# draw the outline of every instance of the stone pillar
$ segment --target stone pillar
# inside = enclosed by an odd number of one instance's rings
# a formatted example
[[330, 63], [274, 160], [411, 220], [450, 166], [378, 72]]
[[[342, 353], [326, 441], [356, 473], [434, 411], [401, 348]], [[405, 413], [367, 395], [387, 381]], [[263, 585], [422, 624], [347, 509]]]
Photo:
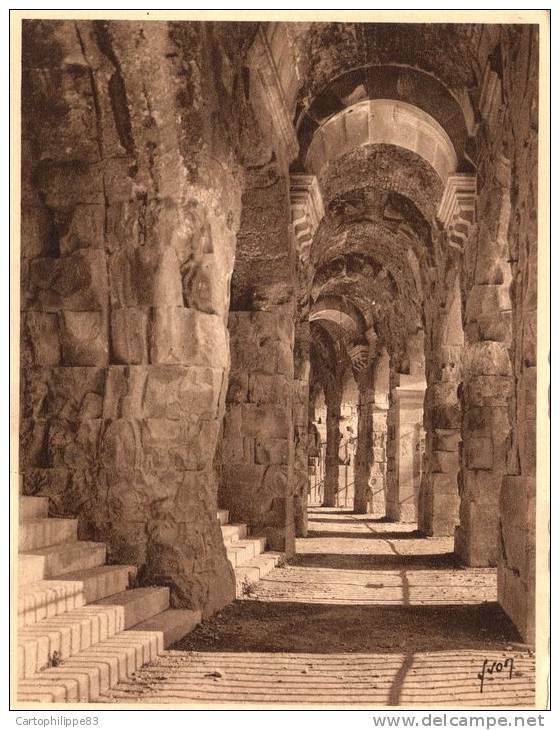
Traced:
[[465, 175], [450, 176], [438, 215], [464, 253], [462, 283], [465, 306], [463, 313], [465, 344], [463, 355], [463, 382], [461, 387], [462, 425], [461, 468], [459, 478], [459, 523], [455, 531], [455, 551], [467, 565], [485, 566], [496, 565], [500, 484], [506, 469], [506, 452], [511, 430], [509, 410], [512, 391], [511, 364], [508, 350], [511, 339], [511, 304], [509, 292], [511, 273], [507, 258], [507, 236], [511, 210], [509, 195], [510, 171], [508, 161], [501, 156], [485, 176], [485, 189], [478, 194], [478, 220], [475, 226], [474, 211], [476, 182], [473, 176]]
[[425, 462], [420, 493], [418, 526], [420, 531], [429, 536], [452, 536], [459, 521], [459, 494], [458, 490], [459, 448], [462, 418], [458, 392], [462, 376], [462, 362], [463, 340], [459, 283], [457, 275], [453, 292], [442, 292], [442, 300], [447, 302], [446, 311], [442, 314], [438, 301], [432, 303], [432, 309], [435, 313], [431, 323], [429, 343], [426, 353], [427, 385], [424, 408], [424, 426], [426, 433]]
[[252, 534], [266, 535], [270, 548], [292, 554], [294, 548], [293, 484], [294, 474], [293, 431], [293, 323], [283, 312], [230, 312], [229, 322], [231, 363], [221, 454], [222, 464], [219, 497], [220, 506], [229, 510], [232, 521], [247, 522]]
[[372, 491], [372, 513], [377, 516], [385, 516], [387, 499], [386, 490], [386, 476], [387, 460], [386, 453], [387, 431], [387, 403], [374, 403], [372, 416], [373, 424], [373, 460], [370, 477], [370, 487]]
[[[23, 108], [27, 110], [23, 144], [22, 247], [22, 438], [21, 461], [25, 494], [49, 496], [51, 515], [79, 517], [79, 538], [106, 541], [109, 561], [137, 565], [140, 583], [169, 585], [173, 605], [201, 609], [207, 616], [234, 598], [234, 575], [226, 556], [217, 515], [217, 491], [212, 462], [224, 407], [228, 362], [227, 331], [228, 283], [232, 268], [240, 206], [239, 170], [231, 150], [213, 131], [212, 124], [232, 123], [212, 100], [217, 87], [212, 59], [214, 41], [196, 24], [106, 22], [24, 21]], [[193, 96], [187, 105], [178, 90], [186, 87]]]
[[425, 464], [422, 480], [419, 510], [419, 530], [429, 536], [453, 536], [458, 521], [459, 503], [458, 479], [461, 412], [457, 397], [457, 383], [453, 381], [449, 383], [436, 383], [427, 388], [425, 400], [425, 425], [426, 431]]
[[308, 426], [309, 379], [310, 361], [310, 334], [309, 313], [312, 270], [309, 259], [310, 249], [314, 234], [324, 213], [320, 190], [315, 176], [298, 174], [291, 174], [290, 179], [290, 200], [292, 229], [296, 256], [296, 297], [297, 301], [294, 373], [294, 434], [295, 444], [294, 509], [295, 529], [297, 537], [305, 537], [307, 533], [307, 507], [309, 487]]
[[[544, 413], [547, 407], [546, 351], [543, 358], [537, 384], [537, 304], [539, 289], [544, 292], [550, 283], [546, 266], [538, 267], [538, 183], [538, 28], [527, 26], [499, 46], [505, 62], [499, 71], [489, 58], [483, 79], [480, 104], [483, 123], [478, 130], [482, 161], [479, 218], [487, 232], [480, 242], [478, 255], [485, 256], [486, 284], [512, 284], [510, 289], [512, 334], [509, 351], [513, 377], [513, 389], [509, 400], [511, 433], [507, 441], [506, 470], [500, 491], [497, 546], [498, 600], [527, 643], [534, 643], [537, 606], [546, 608], [537, 618], [543, 622], [542, 631], [546, 636], [547, 581], [536, 584], [536, 541], [540, 542], [540, 555], [546, 559], [550, 536], [545, 524], [541, 530], [536, 523], [537, 407]], [[501, 188], [512, 204], [511, 217], [507, 205], [501, 205], [501, 215], [497, 214], [496, 204], [503, 197]], [[543, 458], [541, 465], [541, 487], [547, 486], [546, 462]], [[540, 494], [542, 510], [547, 502], [546, 488]], [[503, 165], [504, 152], [511, 161], [511, 171]], [[502, 321], [508, 313], [506, 307], [502, 314]], [[540, 438], [547, 438], [546, 427]], [[484, 141], [486, 130], [492, 131]]]
[[390, 477], [387, 482], [387, 516], [391, 521], [406, 522], [416, 522], [418, 518], [418, 504], [421, 475], [421, 460], [423, 444], [423, 429], [422, 425], [425, 385], [417, 376], [399, 374], [398, 385], [392, 388], [388, 422], [391, 428], [392, 446], [390, 453], [392, 460]]
[[326, 438], [325, 473], [324, 486], [324, 494], [323, 505], [327, 507], [332, 507], [336, 506], [337, 495], [339, 484], [339, 454], [340, 432], [341, 401], [342, 389], [333, 386], [325, 389], [325, 396], [327, 407]]
[[231, 309], [229, 319], [231, 370], [223, 435], [221, 477], [219, 496], [220, 506], [229, 510], [233, 520], [247, 523], [252, 533], [266, 535], [269, 547], [291, 555], [295, 550], [294, 533], [294, 351], [296, 306], [295, 254], [291, 229], [289, 198], [289, 178], [286, 169], [273, 162], [269, 162], [246, 171], [246, 187], [242, 197], [242, 211], [231, 290]]
[[371, 472], [374, 459], [374, 425], [373, 421], [374, 407], [374, 367], [372, 362], [357, 375], [358, 387], [358, 423], [356, 457], [354, 471], [354, 514], [366, 514], [368, 509], [368, 489], [370, 485]]
[[309, 373], [310, 369], [309, 352], [310, 337], [309, 328], [309, 323], [299, 323], [296, 328], [294, 359], [293, 416], [294, 442], [294, 510], [295, 532], [297, 537], [307, 537], [307, 506], [309, 487], [308, 425], [309, 415]]

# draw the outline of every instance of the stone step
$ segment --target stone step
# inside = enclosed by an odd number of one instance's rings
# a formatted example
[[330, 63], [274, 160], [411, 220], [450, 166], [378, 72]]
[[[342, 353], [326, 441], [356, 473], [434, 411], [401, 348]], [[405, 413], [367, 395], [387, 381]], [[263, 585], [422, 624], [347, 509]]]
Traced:
[[136, 570], [133, 566], [101, 566], [91, 569], [66, 574], [60, 578], [49, 580], [43, 580], [18, 586], [18, 626], [30, 625], [47, 618], [65, 613], [74, 609], [120, 592], [126, 589]]
[[225, 525], [228, 523], [229, 519], [229, 511], [227, 510], [218, 510], [217, 515], [220, 525]]
[[154, 660], [164, 649], [162, 634], [157, 632], [123, 631], [84, 650], [64, 661], [61, 665], [44, 670], [18, 682], [18, 701], [22, 703], [77, 702], [92, 702], [97, 700], [119, 682], [129, 678], [146, 663]]
[[224, 541], [225, 542], [229, 542], [238, 540], [247, 537], [247, 525], [242, 523], [234, 524], [222, 525], [221, 529]]
[[261, 554], [266, 548], [266, 538], [263, 537], [240, 540], [230, 543], [226, 543], [226, 548], [227, 556], [234, 568], [247, 562], [257, 555]]
[[50, 546], [18, 554], [19, 564], [18, 580], [20, 585], [48, 578], [57, 577], [69, 573], [96, 567], [104, 564], [106, 557], [106, 545], [101, 543], [82, 541], [76, 541]]
[[270, 551], [267, 551], [253, 558], [245, 564], [239, 566], [234, 569], [236, 580], [236, 595], [238, 598], [247, 595], [247, 588], [250, 584], [255, 583], [271, 572], [280, 562], [284, 557], [283, 553]]
[[26, 678], [106, 639], [123, 630], [124, 626], [124, 609], [120, 606], [102, 606], [90, 605], [77, 608], [67, 613], [40, 621], [32, 625], [21, 628], [18, 633], [18, 678]]
[[44, 560], [42, 556], [25, 554], [18, 554], [18, 570], [17, 574], [18, 580], [18, 587], [30, 583], [34, 583], [43, 579], [44, 573]]
[[119, 593], [104, 598], [93, 604], [106, 606], [110, 605], [122, 607], [124, 612], [124, 629], [128, 629], [165, 611], [169, 608], [169, 600], [170, 592], [168, 587], [144, 587], [133, 589], [125, 590]]
[[19, 508], [19, 519], [24, 520], [48, 517], [48, 497], [19, 496], [19, 500], [18, 504]]
[[64, 574], [59, 580], [83, 581], [84, 590], [84, 602], [88, 604], [100, 599], [120, 592], [127, 589], [133, 581], [136, 575], [137, 567], [128, 565], [102, 565], [85, 570], [81, 570]]
[[77, 533], [78, 521], [74, 519], [48, 518], [35, 518], [25, 520], [20, 523], [18, 539], [18, 548], [20, 552], [24, 552], [38, 549], [58, 544], [77, 541]]
[[164, 648], [171, 646], [193, 630], [200, 623], [202, 616], [201, 611], [197, 611], [186, 609], [168, 609], [157, 615], [138, 624], [129, 630], [131, 634], [137, 631], [144, 632], [157, 632], [160, 636]]

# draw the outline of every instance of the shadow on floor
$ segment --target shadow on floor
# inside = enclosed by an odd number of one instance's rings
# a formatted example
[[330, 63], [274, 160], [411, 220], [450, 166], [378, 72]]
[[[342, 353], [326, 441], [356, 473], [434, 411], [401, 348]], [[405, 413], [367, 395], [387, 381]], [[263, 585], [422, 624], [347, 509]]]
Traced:
[[[351, 513], [335, 513], [331, 512], [330, 514], [345, 514], [347, 515], [345, 519], [325, 519], [324, 517], [316, 518], [309, 516], [308, 521], [309, 523], [332, 524], [346, 524], [344, 525], [353, 524], [379, 524], [388, 523], [389, 521], [384, 518], [364, 517], [352, 517]], [[317, 514], [316, 512], [311, 514]]]
[[289, 602], [269, 602], [238, 599], [219, 614], [207, 620], [175, 645], [175, 649], [200, 651], [235, 652], [378, 653], [445, 651], [466, 649], [481, 650], [520, 639], [517, 631], [497, 602], [470, 605], [406, 606], [325, 605]]
[[316, 530], [311, 527], [308, 534], [308, 538], [338, 538], [363, 539], [367, 540], [370, 539], [383, 540], [390, 539], [399, 540], [422, 539], [425, 537], [420, 532], [416, 530], [409, 532], [378, 532], [374, 531], [366, 532], [354, 532], [322, 530]]
[[419, 555], [383, 554], [376, 555], [371, 554], [309, 553], [299, 552], [288, 560], [289, 565], [301, 567], [338, 569], [343, 570], [359, 570], [402, 569], [411, 570], [418, 569], [431, 570], [455, 568], [461, 567], [457, 557], [454, 553], [444, 553]]

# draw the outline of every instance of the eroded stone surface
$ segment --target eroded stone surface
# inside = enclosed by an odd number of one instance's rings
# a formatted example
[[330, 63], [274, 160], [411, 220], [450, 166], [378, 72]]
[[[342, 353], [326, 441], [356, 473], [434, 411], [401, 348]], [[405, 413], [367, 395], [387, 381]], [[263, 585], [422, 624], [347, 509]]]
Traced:
[[[304, 536], [314, 402], [321, 391], [327, 406], [323, 499], [334, 506], [339, 488], [341, 404], [348, 373], [361, 383], [354, 508], [363, 513], [371, 489], [373, 508], [400, 520], [417, 520], [424, 535], [455, 536], [455, 552], [468, 565], [499, 567], [499, 600], [529, 641], [534, 630], [534, 508], [536, 463], [537, 149], [537, 28], [484, 24], [228, 23], [34, 20], [24, 22], [22, 98], [21, 397], [21, 467], [25, 494], [48, 494], [53, 513], [79, 516], [81, 536], [107, 540], [112, 559], [137, 564], [140, 580], [171, 585], [174, 603], [213, 612], [233, 598], [233, 579], [215, 516], [219, 504], [279, 549], [292, 551], [295, 533]], [[377, 407], [377, 395], [360, 374], [383, 349], [390, 363], [389, 410]], [[375, 129], [371, 111], [384, 107]]]

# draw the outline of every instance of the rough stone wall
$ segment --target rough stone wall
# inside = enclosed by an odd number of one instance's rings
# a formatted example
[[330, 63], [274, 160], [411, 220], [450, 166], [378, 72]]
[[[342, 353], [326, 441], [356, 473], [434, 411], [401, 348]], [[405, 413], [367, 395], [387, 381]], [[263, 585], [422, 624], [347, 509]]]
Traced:
[[[229, 509], [233, 519], [246, 522], [254, 534], [266, 534], [270, 548], [291, 554], [294, 550], [294, 399], [300, 396], [294, 377], [295, 308], [295, 261], [288, 194], [289, 186], [287, 170], [270, 161], [275, 155], [269, 150], [269, 162], [247, 169], [231, 294], [231, 310], [228, 327], [230, 334], [231, 368], [221, 451], [219, 506]], [[306, 411], [299, 420], [307, 419]]]
[[52, 515], [78, 515], [80, 537], [107, 541], [110, 561], [137, 564], [140, 582], [170, 585], [173, 605], [202, 608], [207, 615], [232, 600], [234, 581], [216, 517], [217, 502], [212, 460], [224, 406], [229, 356], [226, 330], [228, 294], [239, 217], [242, 176], [235, 157], [245, 100], [241, 70], [245, 30], [228, 25], [228, 31], [202, 23], [25, 21], [23, 32], [22, 300], [21, 465], [24, 493], [49, 496]]
[[373, 461], [371, 469], [369, 484], [372, 491], [372, 512], [377, 516], [385, 516], [386, 512], [387, 495], [386, 476], [387, 452], [386, 446], [387, 440], [387, 406], [379, 407], [374, 404], [373, 409]]
[[293, 553], [293, 437], [292, 428], [293, 352], [292, 348], [293, 324], [282, 312], [230, 312], [229, 326], [232, 357], [221, 456], [220, 505], [229, 509], [232, 521], [246, 521], [253, 534], [266, 535], [270, 548]]
[[[424, 404], [424, 427], [426, 434], [424, 466], [420, 491], [418, 527], [423, 533], [430, 536], [453, 535], [459, 518], [459, 494], [458, 490], [459, 446], [461, 431], [461, 413], [458, 391], [462, 375], [461, 367], [463, 344], [459, 282], [456, 269], [450, 267], [447, 258], [450, 254], [445, 242], [445, 234], [441, 234], [444, 241], [435, 242], [438, 249], [447, 248], [447, 256], [441, 254], [435, 258], [441, 266], [425, 306], [428, 323], [425, 353], [427, 385]], [[456, 251], [450, 255], [456, 259]], [[444, 275], [448, 266], [448, 277]]]
[[309, 485], [308, 429], [309, 425], [309, 385], [310, 363], [310, 327], [308, 322], [297, 323], [295, 336], [294, 361], [293, 410], [294, 460], [294, 509], [295, 533], [297, 537], [305, 537], [307, 533], [307, 505]]
[[341, 405], [342, 387], [335, 382], [325, 389], [325, 398], [327, 407], [326, 428], [324, 498], [323, 502], [324, 506], [331, 507], [336, 506], [339, 483], [339, 459]]
[[465, 254], [463, 289], [466, 346], [462, 395], [464, 412], [463, 431], [463, 460], [461, 476], [461, 522], [456, 541], [458, 552], [471, 564], [499, 564], [499, 600], [527, 638], [531, 638], [534, 612], [534, 508], [535, 400], [537, 209], [537, 42], [535, 29], [490, 27], [482, 30], [479, 44], [480, 66], [484, 71], [479, 90], [480, 123], [477, 134], [477, 177], [478, 181], [477, 224], [471, 232]]
[[398, 494], [398, 405], [394, 390], [398, 383], [398, 374], [394, 362], [391, 363], [389, 382], [389, 387], [388, 408], [386, 421], [387, 427], [386, 454], [386, 513], [388, 517], [391, 512], [393, 518], [398, 519], [398, 511], [396, 506], [390, 508], [389, 503], [395, 501]]
[[[366, 514], [368, 509], [368, 488], [370, 484], [371, 475], [374, 458], [374, 425], [373, 421], [375, 392], [374, 385], [375, 363], [373, 360], [359, 374], [357, 378], [359, 395], [358, 400], [358, 422], [357, 443], [354, 476], [355, 481], [354, 502], [354, 512], [358, 514]], [[381, 456], [378, 451], [377, 457]]]
[[538, 39], [536, 30], [526, 28], [521, 32], [509, 28], [502, 42], [504, 59], [503, 92], [506, 103], [505, 126], [508, 158], [511, 164], [511, 216], [508, 234], [508, 257], [511, 262], [511, 307], [512, 337], [510, 351], [514, 383], [510, 408], [512, 428], [507, 450], [507, 475], [503, 481], [500, 498], [498, 557], [498, 594], [501, 605], [513, 620], [526, 640], [533, 643], [535, 626], [536, 494], [536, 429], [537, 267], [537, 216], [538, 204], [537, 185], [538, 75]]

